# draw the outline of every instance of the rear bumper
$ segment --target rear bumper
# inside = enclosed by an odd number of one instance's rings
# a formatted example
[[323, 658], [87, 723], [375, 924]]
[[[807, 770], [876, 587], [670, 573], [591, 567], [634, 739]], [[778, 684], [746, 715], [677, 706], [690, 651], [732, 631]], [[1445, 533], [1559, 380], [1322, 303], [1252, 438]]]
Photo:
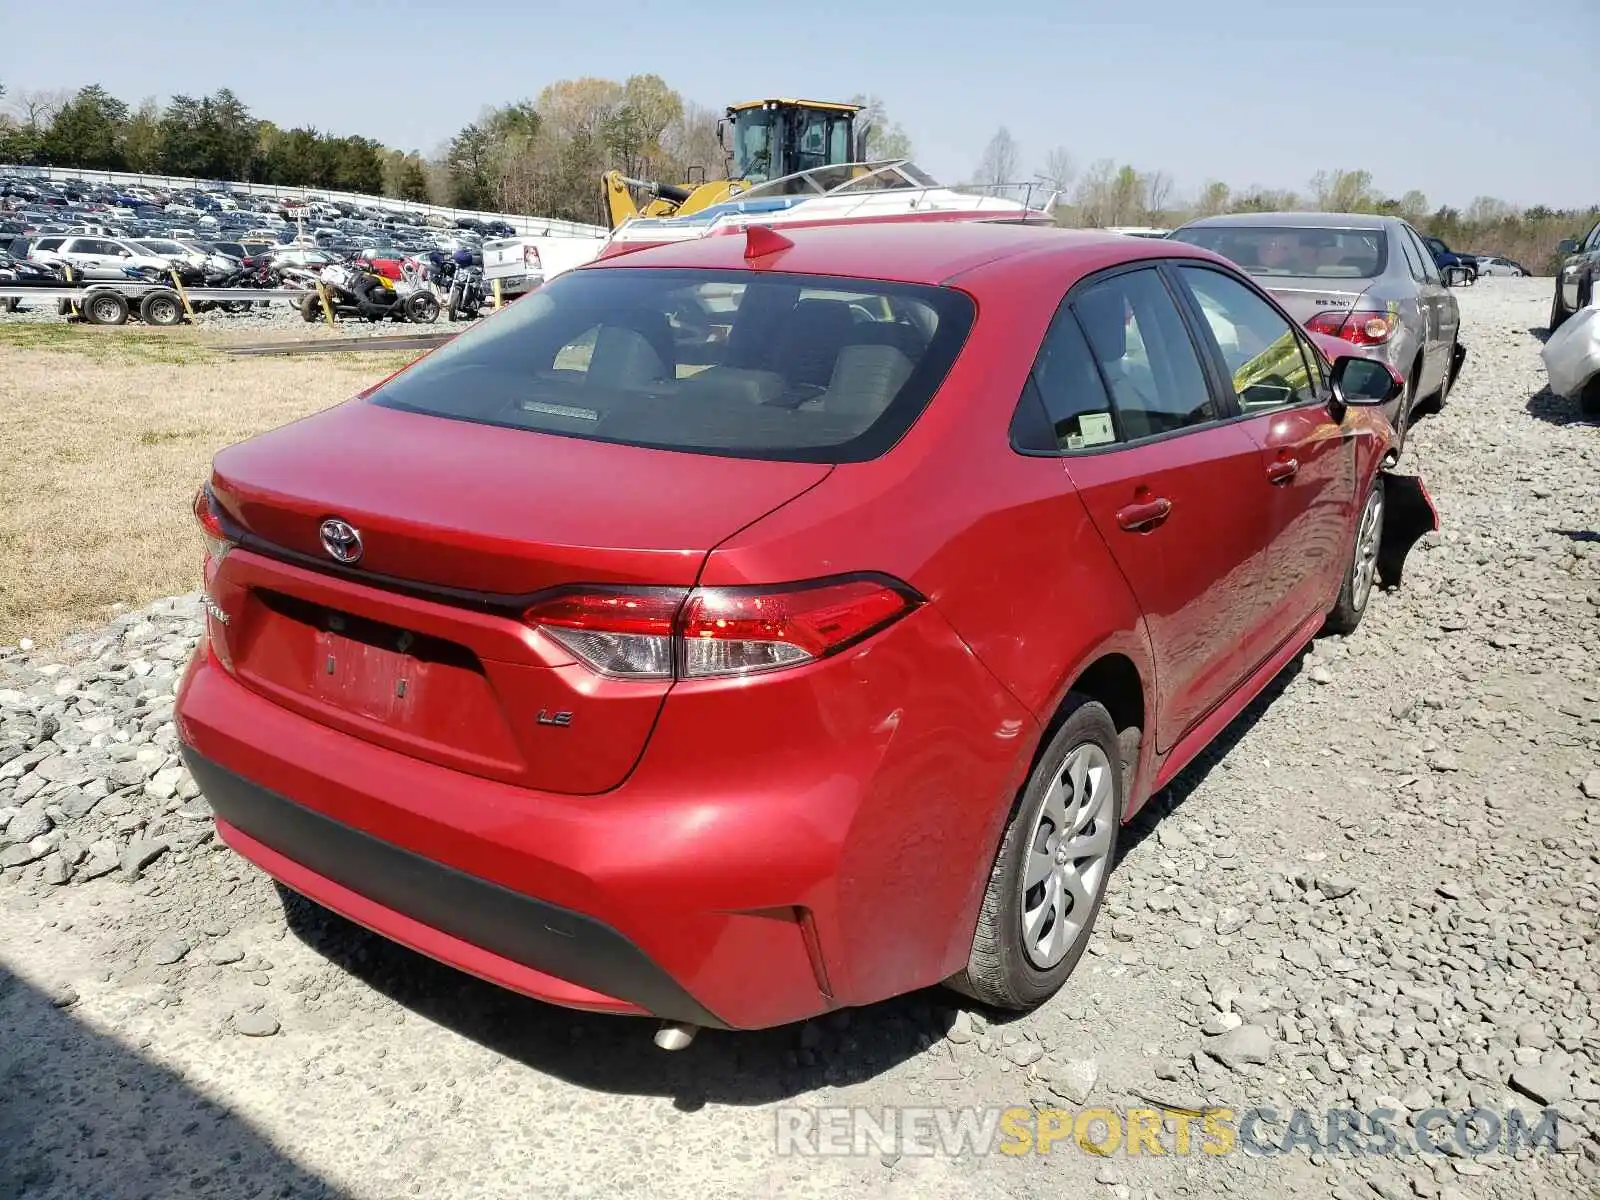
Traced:
[[[504, 276], [498, 278], [502, 296], [519, 296], [536, 289], [543, 284], [544, 277], [541, 273]], [[496, 280], [485, 279], [485, 287], [492, 294]]]
[[929, 605], [852, 651], [773, 679], [677, 686], [662, 707], [647, 753], [622, 785], [599, 796], [542, 792], [450, 769], [335, 729], [274, 703], [233, 678], [204, 644], [179, 687], [176, 716], [185, 757], [216, 811], [223, 840], [285, 885], [398, 942], [512, 990], [569, 1007], [741, 1028], [774, 1026], [936, 983], [964, 965], [999, 829], [1031, 757], [1037, 726]]
[[184, 761], [216, 813], [222, 840], [283, 883], [342, 915], [428, 955], [448, 961], [502, 986], [542, 995], [573, 1008], [642, 1012], [707, 1027], [724, 1023], [687, 994], [662, 968], [615, 930], [594, 919], [467, 874], [388, 843], [285, 798], [239, 776], [185, 746]]

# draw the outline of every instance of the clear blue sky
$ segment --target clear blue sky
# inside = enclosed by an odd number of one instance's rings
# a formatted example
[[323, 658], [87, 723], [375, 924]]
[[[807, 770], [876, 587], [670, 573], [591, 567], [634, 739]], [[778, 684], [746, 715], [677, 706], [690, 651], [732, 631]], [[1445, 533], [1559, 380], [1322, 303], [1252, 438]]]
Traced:
[[1021, 145], [1023, 170], [1031, 175], [1054, 145], [1066, 146], [1081, 167], [1103, 156], [1169, 172], [1184, 193], [1211, 179], [1301, 190], [1318, 168], [1366, 167], [1387, 193], [1420, 187], [1432, 202], [1464, 206], [1481, 193], [1523, 205], [1586, 206], [1600, 201], [1599, 0], [1335, 0], [1321, 4], [1259, 0], [1107, 0], [1090, 6], [1069, 0], [929, 0], [704, 4], [606, 0], [167, 0], [155, 7], [83, 0], [70, 6], [70, 27], [90, 32], [61, 53], [7, 54], [0, 76], [9, 89], [74, 87], [97, 81], [126, 100], [231, 86], [260, 118], [376, 137], [390, 145], [430, 153], [485, 106], [530, 97], [561, 77], [657, 72], [687, 97], [711, 107], [772, 94], [841, 100], [857, 92], [877, 93], [913, 136], [917, 160], [934, 176], [953, 181], [971, 172], [989, 136], [1004, 123]]

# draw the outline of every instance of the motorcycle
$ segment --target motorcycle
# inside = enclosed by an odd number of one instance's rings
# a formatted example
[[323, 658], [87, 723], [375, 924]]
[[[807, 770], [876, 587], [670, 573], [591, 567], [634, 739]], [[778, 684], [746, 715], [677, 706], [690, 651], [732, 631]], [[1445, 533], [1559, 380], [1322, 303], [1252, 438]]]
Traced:
[[[387, 320], [433, 323], [441, 311], [438, 299], [431, 291], [409, 285], [399, 285], [377, 274], [346, 268], [327, 268], [315, 279], [321, 283], [335, 318], [359, 318], [373, 322]], [[320, 295], [313, 289], [299, 303], [301, 315], [308, 324], [322, 319], [325, 315]]]
[[[61, 265], [53, 263], [42, 263], [16, 257], [5, 251], [0, 251], [0, 284], [8, 288], [24, 288], [28, 287], [57, 288], [68, 286], [66, 275]], [[9, 298], [0, 302], [0, 308], [7, 312], [17, 312], [23, 302], [20, 298]]]
[[467, 267], [456, 267], [450, 280], [447, 305], [448, 319], [452, 321], [476, 319], [488, 300], [481, 267], [475, 264]]

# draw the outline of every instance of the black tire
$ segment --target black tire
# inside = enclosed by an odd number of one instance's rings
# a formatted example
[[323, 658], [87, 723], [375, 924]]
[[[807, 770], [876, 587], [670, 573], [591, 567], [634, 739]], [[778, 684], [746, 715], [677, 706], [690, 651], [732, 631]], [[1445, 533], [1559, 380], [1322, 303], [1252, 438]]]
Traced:
[[[1380, 474], [1375, 480], [1364, 501], [1353, 530], [1350, 556], [1335, 604], [1327, 616], [1324, 632], [1339, 635], [1349, 635], [1359, 626], [1370, 601], [1371, 590], [1377, 585], [1378, 573], [1377, 566], [1378, 552], [1382, 544], [1384, 510], [1384, 480]], [[1377, 508], [1370, 543], [1366, 539], [1368, 512], [1375, 504]], [[1358, 572], [1363, 556], [1370, 552], [1365, 568], [1371, 576], [1363, 582]]]
[[436, 297], [426, 292], [417, 292], [406, 298], [405, 305], [405, 315], [408, 320], [417, 323], [431, 324], [436, 322], [440, 314], [441, 307]]
[[299, 302], [299, 309], [304, 322], [313, 323], [323, 318], [323, 312], [320, 298], [317, 293], [313, 291], [302, 298]]
[[1560, 328], [1571, 315], [1571, 311], [1566, 309], [1563, 300], [1560, 278], [1558, 274], [1555, 285], [1555, 289], [1548, 324], [1548, 332], [1553, 333]]
[[1407, 384], [1394, 425], [1394, 442], [1389, 452], [1390, 462], [1398, 462], [1403, 452], [1417, 403], [1416, 389], [1423, 369], [1423, 360], [1420, 356], [1409, 371]]
[[1580, 392], [1578, 398], [1579, 409], [1582, 416], [1589, 419], [1600, 419], [1600, 374], [1589, 380]]
[[4, 311], [10, 313], [14, 313], [18, 311], [21, 305], [21, 298], [9, 298], [4, 301]]
[[[1114, 722], [1102, 704], [1073, 693], [1067, 699], [1067, 714], [1045, 748], [1011, 812], [983, 898], [966, 969], [946, 984], [991, 1007], [1018, 1011], [1032, 1009], [1050, 998], [1068, 979], [1088, 946], [1114, 861], [1125, 800], [1122, 749]], [[1085, 831], [1096, 832], [1102, 819], [1108, 827], [1103, 858], [1090, 892], [1089, 908], [1064, 956], [1046, 968], [1037, 967], [1026, 946], [1023, 928], [1025, 871], [1036, 848], [1032, 842], [1045, 832], [1040, 818], [1052, 786], [1062, 777], [1070, 757], [1081, 748], [1097, 748], [1109, 766], [1106, 776], [1112, 793], [1104, 816], [1090, 822]]]
[[119, 326], [125, 324], [129, 318], [130, 306], [125, 296], [115, 291], [103, 290], [90, 293], [83, 302], [82, 309], [86, 321], [92, 324], [106, 326]]
[[1428, 412], [1435, 414], [1441, 413], [1456, 380], [1456, 369], [1455, 364], [1458, 347], [1458, 341], [1452, 341], [1446, 356], [1445, 374], [1437, 391], [1427, 404]]
[[139, 310], [140, 320], [149, 326], [174, 326], [180, 324], [185, 316], [180, 299], [174, 291], [158, 291], [149, 292], [140, 303]]

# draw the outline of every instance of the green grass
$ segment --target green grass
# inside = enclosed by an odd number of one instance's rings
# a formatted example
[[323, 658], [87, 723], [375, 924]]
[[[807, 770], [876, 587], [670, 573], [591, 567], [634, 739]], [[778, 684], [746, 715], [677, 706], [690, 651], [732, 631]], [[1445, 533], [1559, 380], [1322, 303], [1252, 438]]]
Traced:
[[91, 326], [70, 322], [63, 318], [45, 323], [9, 323], [0, 318], [0, 348], [30, 349], [85, 355], [102, 361], [119, 360], [142, 363], [190, 364], [212, 361], [217, 357], [215, 352], [193, 341], [193, 332], [185, 329], [152, 329]]

